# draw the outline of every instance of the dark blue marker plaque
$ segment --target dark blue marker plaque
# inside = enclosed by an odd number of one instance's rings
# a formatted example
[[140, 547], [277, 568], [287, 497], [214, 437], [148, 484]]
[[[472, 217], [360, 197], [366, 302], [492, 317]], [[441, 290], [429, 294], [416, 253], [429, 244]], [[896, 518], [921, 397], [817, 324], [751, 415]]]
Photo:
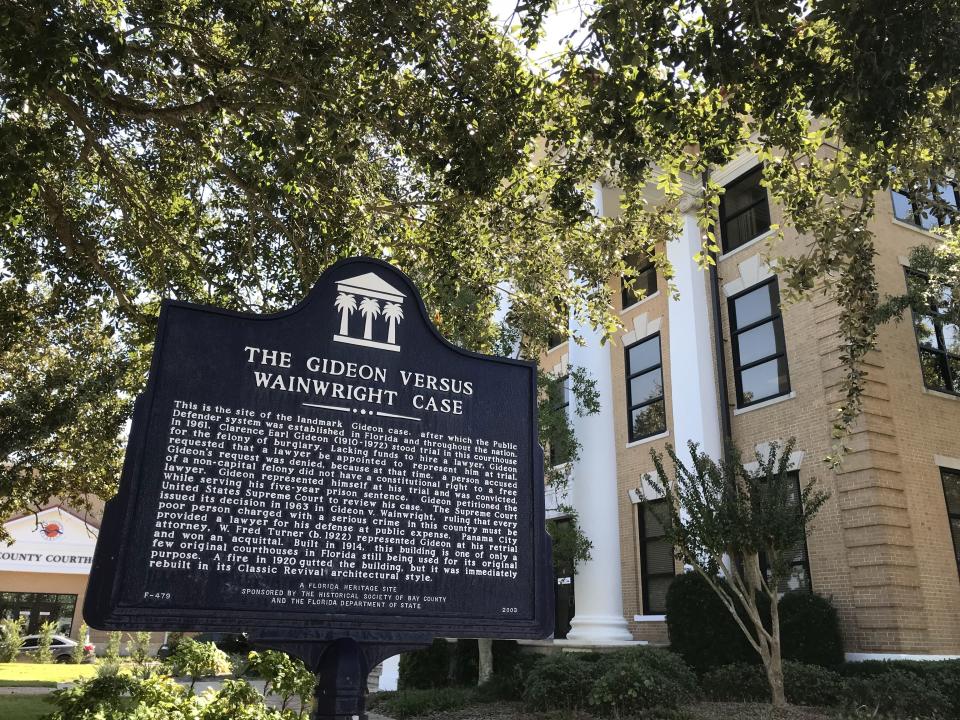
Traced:
[[[544, 528], [543, 468], [536, 423], [536, 369], [531, 363], [476, 354], [451, 346], [433, 327], [412, 281], [385, 262], [354, 258], [330, 267], [300, 306], [274, 315], [252, 315], [177, 302], [163, 305], [148, 387], [136, 404], [119, 494], [107, 504], [84, 605], [86, 622], [98, 629], [247, 631], [256, 642], [295, 651], [327, 675], [344, 674], [343, 657], [359, 648], [360, 672], [388, 653], [436, 637], [543, 638], [552, 632], [553, 615], [549, 540]], [[323, 717], [358, 714], [332, 696]]]

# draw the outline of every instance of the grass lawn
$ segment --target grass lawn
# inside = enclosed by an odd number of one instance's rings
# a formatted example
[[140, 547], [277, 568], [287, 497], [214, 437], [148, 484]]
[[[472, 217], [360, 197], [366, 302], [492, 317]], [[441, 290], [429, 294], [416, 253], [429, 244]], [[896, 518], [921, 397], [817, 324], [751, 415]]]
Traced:
[[0, 697], [0, 718], [7, 720], [36, 720], [50, 713], [56, 708], [45, 700], [46, 695], [6, 695]]
[[[0, 686], [24, 686], [55, 687], [58, 682], [68, 682], [87, 677], [93, 677], [96, 673], [96, 666], [92, 664], [55, 664], [13, 663], [0, 663]], [[4, 714], [0, 712], [0, 717], [7, 718]]]

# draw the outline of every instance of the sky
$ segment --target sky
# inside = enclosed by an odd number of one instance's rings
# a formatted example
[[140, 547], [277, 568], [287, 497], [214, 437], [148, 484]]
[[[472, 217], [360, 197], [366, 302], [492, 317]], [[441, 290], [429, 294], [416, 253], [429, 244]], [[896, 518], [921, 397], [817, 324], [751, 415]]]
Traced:
[[[544, 23], [545, 34], [538, 46], [530, 54], [530, 59], [540, 64], [547, 64], [552, 57], [561, 51], [568, 35], [579, 27], [584, 16], [595, 5], [591, 0], [557, 0], [555, 7], [547, 16]], [[509, 22], [519, 0], [490, 0], [489, 6], [491, 13], [497, 18], [499, 23], [505, 25]], [[513, 24], [517, 24], [517, 19], [513, 17]]]

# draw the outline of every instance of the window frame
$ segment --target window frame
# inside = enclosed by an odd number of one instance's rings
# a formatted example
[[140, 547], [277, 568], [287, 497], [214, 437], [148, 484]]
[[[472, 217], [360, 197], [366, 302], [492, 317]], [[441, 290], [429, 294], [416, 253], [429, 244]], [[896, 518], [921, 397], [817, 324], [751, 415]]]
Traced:
[[[745, 171], [724, 185], [724, 192], [721, 196], [718, 213], [722, 254], [726, 254], [734, 251], [768, 232], [772, 224], [770, 216], [769, 196], [765, 187], [759, 185], [763, 191], [763, 198], [728, 216], [726, 209], [726, 201], [727, 193], [730, 189], [743, 182], [754, 173], [758, 173], [762, 181], [764, 164], [760, 163]], [[768, 227], [753, 237], [733, 247], [729, 246], [727, 227], [730, 222], [753, 210], [765, 202], [767, 206]]]
[[645, 296], [641, 298], [636, 295], [636, 290], [632, 287], [628, 287], [625, 281], [625, 277], [621, 276], [620, 281], [620, 289], [621, 311], [629, 308], [649, 298], [659, 290], [659, 280], [655, 263], [647, 257], [644, 257], [640, 263], [629, 263], [633, 268], [636, 274], [634, 278], [632, 278], [635, 284], [643, 274], [652, 271], [653, 275], [653, 287], [652, 291], [648, 288]]
[[[916, 208], [908, 193], [892, 188], [890, 190], [891, 208], [894, 220], [905, 223], [924, 231], [929, 232], [935, 228], [952, 225], [960, 210], [960, 184], [955, 179], [941, 186], [933, 186], [932, 183], [928, 183], [931, 194], [939, 193], [939, 187], [950, 187], [954, 195], [954, 208], [955, 212], [947, 223], [941, 223], [940, 219], [935, 216], [930, 215], [937, 223], [929, 228], [924, 226], [922, 217], [923, 211]], [[911, 211], [912, 221], [908, 219], [897, 216], [895, 196], [902, 196], [909, 206]]]
[[[778, 277], [774, 275], [728, 298], [728, 313], [737, 409], [741, 409], [788, 395], [791, 391], [791, 382], [785, 330], [782, 317]], [[745, 402], [743, 394], [742, 372], [780, 358], [783, 359], [786, 377], [786, 384], [778, 393]], [[737, 340], [740, 335], [762, 326], [768, 323], [773, 323], [775, 340], [782, 337], [782, 350], [778, 349], [775, 353], [751, 361], [745, 365], [741, 364], [739, 346]], [[742, 327], [735, 325], [736, 317], [735, 301], [747, 295], [773, 284], [776, 294], [776, 307], [772, 314]], [[779, 336], [777, 332], [777, 323], [779, 323]]]
[[952, 520], [960, 520], [960, 507], [956, 511], [952, 511], [947, 501], [946, 486], [944, 479], [945, 474], [955, 475], [960, 483], [960, 470], [956, 470], [951, 468], [939, 467], [941, 482], [941, 487], [943, 491], [946, 512], [947, 516], [948, 530], [953, 549], [958, 572], [958, 577], [960, 577], [960, 546], [958, 546], [958, 540], [953, 536]]
[[[941, 313], [931, 306], [926, 313], [918, 313], [916, 309], [911, 306], [912, 327], [918, 360], [921, 380], [925, 389], [960, 397], [960, 392], [952, 388], [960, 386], [960, 375], [955, 380], [948, 360], [953, 359], [960, 363], [960, 355], [949, 352], [946, 348], [943, 332], [943, 322]], [[937, 356], [940, 368], [941, 378], [948, 381], [947, 386], [943, 387], [932, 387], [927, 384], [927, 379], [923, 369], [923, 357], [924, 353]], [[938, 345], [943, 349], [933, 348], [922, 345], [917, 334], [917, 321], [920, 316], [932, 318]], [[906, 288], [909, 293], [910, 275], [923, 280], [927, 281], [928, 277], [923, 273], [909, 267], [904, 267], [904, 276]]]
[[671, 556], [673, 560], [673, 568], [671, 573], [664, 572], [650, 573], [648, 569], [649, 564], [647, 554], [648, 542], [662, 540], [665, 534], [647, 538], [646, 532], [647, 524], [645, 514], [645, 509], [649, 503], [650, 506], [659, 503], [666, 503], [664, 498], [649, 500], [645, 499], [637, 504], [638, 534], [640, 558], [641, 610], [643, 615], [662, 615], [666, 613], [666, 607], [659, 609], [651, 608], [649, 594], [649, 578], [656, 579], [670, 577], [676, 577], [676, 561], [671, 547]]
[[[629, 345], [624, 348], [624, 363], [626, 386], [626, 410], [628, 437], [628, 442], [634, 442], [660, 434], [666, 431], [665, 383], [663, 376], [662, 344], [660, 338], [662, 334], [658, 331], [647, 336]], [[664, 405], [664, 426], [656, 431], [641, 435], [635, 435], [633, 423], [633, 411], [652, 405], [661, 401]], [[638, 403], [633, 403], [632, 392], [632, 380], [636, 377], [659, 369], [661, 377], [661, 394], [654, 398]], [[630, 363], [630, 350], [656, 338], [658, 345], [658, 363], [634, 371]]]

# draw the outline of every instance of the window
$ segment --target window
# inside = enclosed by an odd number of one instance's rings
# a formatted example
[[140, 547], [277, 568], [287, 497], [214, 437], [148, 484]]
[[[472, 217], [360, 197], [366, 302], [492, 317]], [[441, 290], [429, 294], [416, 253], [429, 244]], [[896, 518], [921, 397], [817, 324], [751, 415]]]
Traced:
[[[798, 589], [812, 590], [812, 582], [806, 538], [804, 537], [796, 546], [786, 553], [789, 573], [781, 580], [778, 591], [782, 593]], [[791, 482], [791, 492], [788, 501], [797, 508], [798, 515], [801, 511], [799, 504], [801, 490], [799, 472], [795, 471], [788, 473], [788, 478]], [[769, 582], [771, 574], [766, 556], [761, 554], [760, 559], [761, 571]]]
[[724, 252], [729, 252], [758, 237], [770, 229], [770, 213], [766, 189], [760, 183], [762, 176], [762, 166], [758, 166], [726, 186], [721, 199], [719, 214], [720, 214], [721, 237]]
[[639, 532], [641, 563], [642, 609], [644, 615], [655, 614], [665, 614], [666, 610], [665, 601], [668, 588], [675, 574], [674, 550], [671, 544], [664, 539], [664, 531], [656, 512], [666, 513], [666, 501], [662, 500], [644, 501], [638, 505]]
[[[569, 412], [570, 397], [569, 374], [560, 378], [549, 386], [549, 406], [552, 411], [561, 412], [568, 416]], [[570, 460], [570, 449], [565, 445], [551, 440], [549, 448], [549, 461], [551, 466], [562, 465]]]
[[657, 274], [655, 265], [647, 258], [629, 258], [626, 263], [635, 270], [635, 275], [629, 278], [621, 278], [621, 309], [626, 308], [657, 292]]
[[10, 618], [23, 617], [26, 623], [26, 634], [36, 634], [44, 621], [55, 620], [58, 625], [57, 633], [68, 636], [71, 632], [77, 596], [71, 594], [0, 592], [0, 618]]
[[[932, 302], [926, 307], [913, 309], [914, 326], [919, 350], [921, 369], [925, 387], [936, 390], [960, 395], [960, 326], [947, 321], [942, 315], [952, 298], [944, 297], [941, 302]], [[907, 283], [926, 283], [925, 277], [917, 272], [907, 271]]]
[[892, 191], [892, 199], [894, 214], [897, 219], [928, 230], [943, 225], [951, 224], [952, 219], [949, 214], [944, 214], [945, 209], [931, 207], [936, 200], [954, 209], [958, 208], [958, 193], [955, 185], [937, 185], [935, 198], [931, 187], [925, 194], [927, 200], [922, 203], [914, 203], [905, 192]]
[[948, 517], [957, 564], [960, 571], [960, 472], [954, 470], [940, 469], [947, 509]]
[[779, 304], [778, 284], [775, 277], [730, 299], [729, 306], [737, 400], [737, 406], [741, 408], [788, 393], [790, 388], [783, 327]]
[[660, 341], [659, 332], [626, 348], [628, 436], [631, 442], [664, 432], [666, 424]]

